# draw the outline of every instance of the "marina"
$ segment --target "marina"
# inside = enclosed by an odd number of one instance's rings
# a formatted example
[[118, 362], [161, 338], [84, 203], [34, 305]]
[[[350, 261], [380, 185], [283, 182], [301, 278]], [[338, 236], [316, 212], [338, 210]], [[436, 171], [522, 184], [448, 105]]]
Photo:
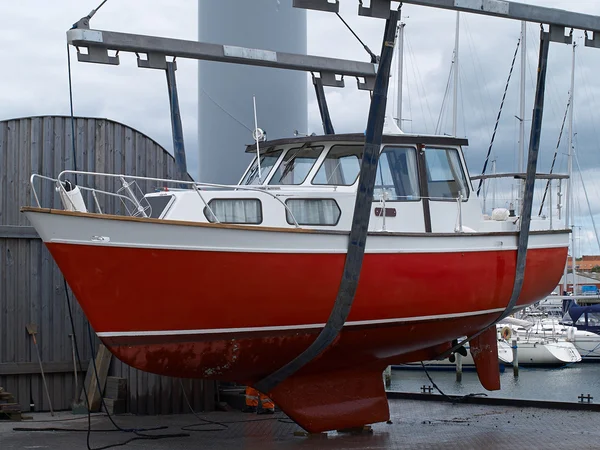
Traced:
[[[108, 1], [104, 0], [66, 32], [69, 114], [0, 119], [0, 255], [4, 255], [0, 284], [0, 448], [82, 448], [109, 448], [126, 444], [143, 448], [267, 448], [301, 446], [308, 448], [501, 448], [514, 441], [535, 448], [596, 448], [600, 390], [600, 257], [580, 256], [576, 233], [585, 197], [599, 247], [592, 207], [581, 175], [584, 198], [575, 188], [573, 163], [581, 170], [575, 151], [575, 82], [577, 46], [600, 47], [600, 16], [502, 0], [470, 1], [426, 0], [358, 2], [358, 17], [379, 24], [375, 54], [340, 14], [340, 1], [295, 0], [262, 7], [288, 34], [276, 48], [265, 29], [249, 40], [242, 24], [231, 26], [236, 46], [223, 33], [223, 6], [198, 0], [198, 40], [137, 34], [94, 18]], [[473, 14], [522, 24], [481, 174], [470, 167], [469, 130], [458, 132], [460, 17]], [[404, 3], [425, 11], [450, 9], [457, 15], [452, 63], [435, 132], [408, 132], [402, 115], [405, 40]], [[161, 72], [166, 78], [171, 144], [163, 146], [151, 136], [111, 119], [75, 116], [73, 66], [116, 71], [130, 57], [142, 72]], [[306, 13], [336, 15], [367, 52], [369, 61], [309, 54], [306, 45]], [[494, 144], [519, 50], [521, 79], [512, 171], [497, 171]], [[198, 63], [198, 151], [186, 149], [176, 70]], [[561, 127], [544, 122], [553, 70], [550, 56], [555, 48], [569, 49], [571, 82]], [[368, 99], [365, 126], [349, 130], [329, 110], [349, 79]], [[536, 62], [531, 71], [532, 109], [526, 112], [527, 21], [541, 28], [534, 38]], [[314, 133], [306, 122], [307, 92], [299, 86], [311, 81], [322, 129]], [[245, 27], [262, 15], [246, 4], [226, 14], [246, 14]], [[210, 109], [215, 107], [238, 125], [230, 134]], [[555, 149], [541, 139], [548, 127], [559, 133]], [[188, 166], [190, 154], [200, 158], [200, 177]], [[451, 133], [445, 132], [444, 120], [452, 96]], [[286, 124], [280, 112], [294, 105]], [[121, 84], [134, 85], [136, 77], [128, 75]], [[292, 122], [302, 130], [282, 132]], [[561, 138], [569, 148], [561, 156]]]

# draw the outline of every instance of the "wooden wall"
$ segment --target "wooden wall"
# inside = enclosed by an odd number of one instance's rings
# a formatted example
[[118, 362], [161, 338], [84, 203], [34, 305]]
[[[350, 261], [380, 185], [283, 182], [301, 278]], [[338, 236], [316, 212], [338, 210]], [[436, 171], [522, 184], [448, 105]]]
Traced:
[[[43, 388], [35, 349], [25, 327], [29, 322], [38, 325], [37, 339], [48, 382], [53, 407], [57, 410], [69, 409], [74, 395], [74, 379], [70, 324], [62, 275], [49, 253], [23, 214], [19, 212], [20, 206], [36, 206], [29, 180], [32, 172], [55, 178], [62, 170], [73, 168], [71, 121], [69, 117], [46, 116], [0, 121], [0, 385], [16, 396], [24, 411], [29, 411], [32, 402], [36, 411], [49, 410]], [[173, 157], [151, 138], [127, 126], [110, 120], [78, 117], [75, 121], [75, 133], [77, 170], [116, 173], [162, 178], [179, 178]], [[138, 371], [113, 358], [111, 374], [128, 378], [130, 412], [140, 414], [159, 414], [187, 412], [179, 380]], [[200, 380], [184, 380], [183, 385], [194, 408], [198, 410], [212, 409], [216, 383]], [[85, 371], [92, 354], [87, 334], [87, 321], [77, 303], [73, 301], [76, 336]], [[42, 207], [62, 207], [52, 182], [35, 184]], [[114, 192], [114, 182], [86, 177], [78, 183]], [[121, 204], [113, 198], [99, 198], [104, 212], [120, 213]], [[91, 212], [95, 209], [93, 200], [88, 192], [86, 202]], [[153, 187], [142, 183], [139, 187], [144, 191]]]

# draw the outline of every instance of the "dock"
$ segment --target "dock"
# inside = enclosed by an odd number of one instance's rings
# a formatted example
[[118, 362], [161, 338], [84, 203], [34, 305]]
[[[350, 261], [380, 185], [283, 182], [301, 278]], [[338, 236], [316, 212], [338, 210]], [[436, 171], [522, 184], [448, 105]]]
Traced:
[[[556, 449], [586, 449], [598, 448], [600, 433], [597, 426], [600, 413], [591, 411], [569, 411], [530, 407], [460, 404], [449, 402], [390, 399], [391, 422], [372, 425], [372, 431], [358, 434], [334, 432], [312, 436], [299, 435], [300, 428], [280, 412], [270, 416], [229, 412], [215, 412], [195, 415], [138, 416], [128, 415], [114, 417], [118, 424], [125, 428], [148, 428], [166, 425], [167, 429], [147, 432], [148, 435], [157, 434], [185, 433], [189, 436], [131, 442], [127, 447], [153, 450], [168, 449], [258, 449], [285, 448], [336, 449], [439, 449], [505, 449], [510, 447]], [[31, 448], [59, 448], [67, 450], [86, 448], [87, 416], [79, 417], [66, 412], [52, 418], [46, 413], [32, 414], [33, 420], [18, 422], [0, 422], [0, 441], [2, 449]], [[117, 444], [135, 436], [130, 433], [112, 432], [94, 432], [91, 436], [92, 447]], [[92, 429], [107, 430], [113, 428], [106, 416], [97, 414], [92, 417]], [[63, 428], [70, 431], [13, 431], [17, 428]], [[200, 418], [221, 424], [202, 423]]]

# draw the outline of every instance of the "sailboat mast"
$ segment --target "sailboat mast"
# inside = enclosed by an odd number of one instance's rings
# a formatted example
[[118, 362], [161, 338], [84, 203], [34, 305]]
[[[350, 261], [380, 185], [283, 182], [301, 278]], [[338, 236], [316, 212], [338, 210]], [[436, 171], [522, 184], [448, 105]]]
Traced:
[[[527, 51], [526, 38], [527, 32], [526, 27], [527, 23], [524, 21], [521, 22], [521, 62], [520, 85], [520, 107], [519, 130], [519, 144], [518, 165], [517, 172], [524, 172], [525, 170], [524, 166], [525, 122], [525, 95]], [[519, 216], [521, 212], [520, 206], [524, 185], [524, 180], [518, 180], [519, 190], [517, 202], [517, 209]]]
[[397, 48], [398, 81], [397, 92], [397, 101], [396, 122], [399, 129], [402, 129], [402, 116], [403, 94], [403, 64], [404, 42], [404, 31], [405, 23], [400, 22], [398, 31]]
[[576, 41], [573, 42], [572, 64], [570, 98], [569, 122], [568, 149], [568, 173], [566, 207], [566, 227], [571, 229], [571, 256], [573, 287], [573, 293], [575, 296], [577, 291], [576, 280], [576, 269], [575, 240], [573, 224], [573, 201], [574, 197], [573, 192], [573, 184], [572, 180], [573, 174], [573, 138], [574, 132], [573, 128], [574, 108], [575, 69], [576, 53]]
[[454, 52], [454, 81], [453, 104], [453, 122], [452, 135], [457, 137], [457, 126], [458, 92], [459, 70], [459, 42], [460, 20], [460, 12], [457, 12], [456, 17], [455, 45]]

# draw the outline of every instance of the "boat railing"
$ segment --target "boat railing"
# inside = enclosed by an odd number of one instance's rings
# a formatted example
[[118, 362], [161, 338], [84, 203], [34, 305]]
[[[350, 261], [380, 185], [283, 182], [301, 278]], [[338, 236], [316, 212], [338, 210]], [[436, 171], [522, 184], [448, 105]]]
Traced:
[[[559, 220], [561, 219], [562, 201], [562, 180], [568, 179], [570, 175], [562, 174], [537, 173], [535, 176], [535, 180], [547, 180], [543, 199], [548, 198], [548, 216], [550, 223], [550, 229], [553, 229], [553, 216], [552, 212], [554, 207], [553, 200], [553, 196], [552, 181], [558, 180], [557, 199], [556, 205], [559, 215]], [[472, 176], [469, 178], [473, 181], [481, 180], [508, 179], [525, 180], [528, 174], [524, 173], [511, 172], [509, 173], [498, 173]], [[486, 195], [483, 196], [484, 212], [486, 209]], [[542, 215], [540, 207], [540, 216]]]
[[136, 216], [147, 217], [150, 205], [137, 185], [137, 181], [150, 182], [158, 182], [177, 186], [170, 189], [175, 190], [187, 187], [195, 191], [207, 209], [219, 224], [218, 218], [203, 195], [201, 190], [242, 190], [262, 193], [274, 199], [281, 204], [296, 228], [300, 227], [292, 211], [280, 197], [264, 188], [241, 185], [231, 185], [171, 179], [118, 174], [113, 174], [72, 170], [63, 170], [57, 178], [53, 178], [33, 173], [29, 179], [37, 206], [42, 207], [37, 193], [35, 180], [40, 179], [50, 181], [55, 183], [57, 191], [63, 194], [62, 198], [70, 202], [72, 207], [76, 210], [76, 205], [69, 195], [65, 186], [67, 174], [75, 175], [112, 178], [120, 181], [121, 187], [117, 193], [81, 185], [76, 185], [80, 190], [91, 192], [94, 202], [99, 213], [103, 214], [98, 198], [98, 194], [114, 197], [121, 200], [130, 216]]

